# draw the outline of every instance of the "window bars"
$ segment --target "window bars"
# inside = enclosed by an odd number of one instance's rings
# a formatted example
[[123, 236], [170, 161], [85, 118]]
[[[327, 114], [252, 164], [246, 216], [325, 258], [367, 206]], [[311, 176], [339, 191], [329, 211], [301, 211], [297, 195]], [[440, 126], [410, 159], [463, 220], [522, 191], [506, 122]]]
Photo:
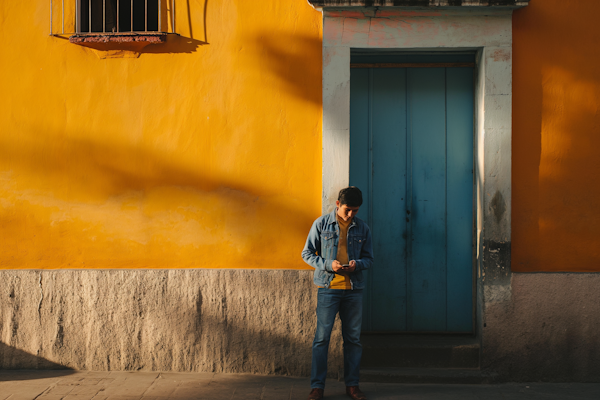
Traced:
[[[175, 0], [50, 0], [50, 35], [79, 34], [100, 34], [155, 32], [168, 32], [168, 15], [166, 29], [163, 30], [163, 12], [170, 12], [171, 33], [175, 33]], [[65, 32], [65, 8], [67, 8], [67, 14], [73, 14], [68, 12], [69, 7], [73, 7], [74, 2], [74, 20], [72, 25], [74, 32]], [[60, 9], [60, 32], [56, 32], [54, 28], [55, 6]], [[56, 4], [60, 1], [60, 5]]]

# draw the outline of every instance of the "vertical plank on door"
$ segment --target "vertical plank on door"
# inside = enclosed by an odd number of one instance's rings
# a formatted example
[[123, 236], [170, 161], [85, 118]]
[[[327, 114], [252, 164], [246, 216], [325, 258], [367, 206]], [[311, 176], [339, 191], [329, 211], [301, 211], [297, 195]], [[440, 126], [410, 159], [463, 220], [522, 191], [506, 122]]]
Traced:
[[350, 183], [363, 189], [364, 201], [358, 216], [366, 220], [372, 229], [376, 262], [373, 269], [366, 274], [367, 284], [363, 317], [363, 331], [436, 331], [463, 332], [472, 330], [472, 243], [473, 175], [472, 170], [473, 94], [472, 69], [413, 68], [409, 69], [351, 69]]
[[[371, 157], [370, 150], [370, 122], [369, 115], [370, 111], [369, 96], [369, 77], [370, 73], [369, 69], [351, 69], [350, 128], [350, 185], [359, 187], [363, 193], [363, 204], [359, 211], [358, 216], [370, 224], [369, 218], [370, 202], [371, 197], [368, 192], [370, 185], [371, 168], [370, 161]], [[364, 276], [366, 280], [367, 290], [363, 299], [363, 330], [371, 330], [371, 304], [368, 297], [370, 292], [368, 289], [371, 283], [370, 275], [372, 271], [368, 271]]]
[[406, 206], [406, 76], [407, 70], [403, 69], [373, 69], [372, 92], [372, 193], [368, 193], [372, 203], [372, 216], [371, 227], [377, 266], [370, 274], [372, 287], [376, 294], [371, 301], [372, 324], [371, 329], [375, 331], [397, 331], [406, 330]]
[[446, 180], [445, 89], [445, 68], [410, 68], [409, 72], [409, 126], [412, 145], [412, 192], [411, 199], [412, 247], [408, 280], [410, 301], [407, 318], [410, 330], [431, 331], [444, 331], [446, 323], [446, 207], [445, 190]]
[[447, 331], [471, 331], [473, 323], [472, 317], [473, 297], [472, 239], [473, 231], [473, 68], [446, 68], [447, 122], [447, 200], [447, 244]]

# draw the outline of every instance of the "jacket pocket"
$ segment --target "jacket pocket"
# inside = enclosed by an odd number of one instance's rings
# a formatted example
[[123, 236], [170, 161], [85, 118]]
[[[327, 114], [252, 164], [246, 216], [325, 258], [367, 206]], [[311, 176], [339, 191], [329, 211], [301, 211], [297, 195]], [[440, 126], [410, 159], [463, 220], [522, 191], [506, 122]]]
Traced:
[[328, 282], [329, 273], [325, 271], [321, 270], [317, 270], [313, 273], [315, 274], [314, 282], [318, 285], [327, 286]]
[[361, 254], [362, 248], [363, 245], [366, 238], [361, 235], [354, 235], [349, 238], [349, 241], [351, 245], [351, 250], [352, 254], [349, 254], [350, 258], [353, 259], [359, 259]]
[[330, 249], [334, 247], [336, 242], [337, 237], [336, 232], [332, 231], [326, 231], [321, 233], [321, 244], [324, 249]]

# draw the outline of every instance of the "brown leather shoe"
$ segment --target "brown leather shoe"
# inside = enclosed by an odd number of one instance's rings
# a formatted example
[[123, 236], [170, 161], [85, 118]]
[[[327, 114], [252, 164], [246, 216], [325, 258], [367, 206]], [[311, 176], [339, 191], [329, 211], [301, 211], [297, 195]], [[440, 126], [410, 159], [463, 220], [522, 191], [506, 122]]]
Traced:
[[346, 394], [351, 398], [354, 400], [367, 400], [367, 398], [365, 394], [359, 389], [359, 386], [347, 386], [346, 389]]
[[322, 400], [323, 398], [323, 396], [324, 390], [320, 388], [313, 388], [310, 393], [309, 396], [308, 400]]

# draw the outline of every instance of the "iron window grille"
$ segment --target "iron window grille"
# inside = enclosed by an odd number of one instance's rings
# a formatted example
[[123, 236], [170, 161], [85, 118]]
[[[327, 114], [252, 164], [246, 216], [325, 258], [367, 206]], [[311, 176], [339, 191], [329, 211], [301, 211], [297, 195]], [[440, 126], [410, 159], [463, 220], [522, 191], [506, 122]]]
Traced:
[[175, 33], [175, 0], [50, 0], [50, 23], [51, 35], [82, 34], [156, 33], [167, 33], [170, 22], [171, 33]]

